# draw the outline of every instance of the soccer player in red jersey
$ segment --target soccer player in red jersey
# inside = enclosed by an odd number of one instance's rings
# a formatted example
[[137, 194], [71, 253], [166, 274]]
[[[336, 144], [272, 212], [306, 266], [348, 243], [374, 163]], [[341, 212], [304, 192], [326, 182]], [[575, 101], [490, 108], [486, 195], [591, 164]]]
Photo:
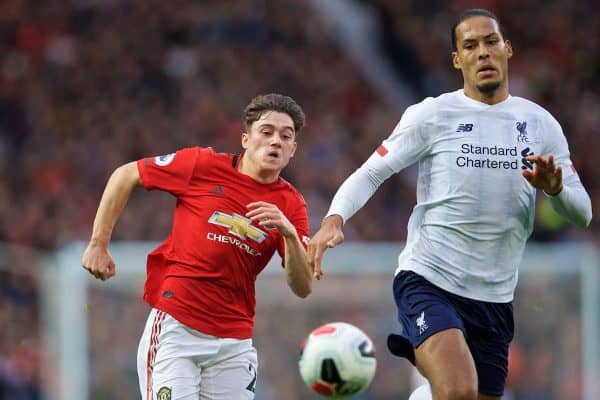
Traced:
[[92, 236], [83, 256], [82, 266], [98, 279], [105, 280], [116, 274], [115, 263], [108, 250], [111, 233], [134, 188], [142, 186], [147, 190], [163, 190], [177, 197], [171, 233], [163, 243], [148, 255], [144, 300], [152, 307], [138, 350], [138, 372], [142, 399], [253, 399], [256, 380], [257, 356], [251, 340], [255, 309], [255, 279], [276, 251], [281, 255], [287, 282], [293, 293], [302, 298], [311, 293], [313, 272], [307, 261], [305, 250], [309, 235], [307, 208], [302, 196], [292, 185], [279, 176], [297, 149], [296, 136], [305, 123], [304, 113], [292, 98], [276, 94], [255, 97], [244, 111], [245, 132], [240, 135], [244, 151], [238, 155], [218, 153], [209, 148], [197, 147], [183, 149], [168, 155], [146, 158], [120, 166], [112, 174], [105, 188], [94, 222]]

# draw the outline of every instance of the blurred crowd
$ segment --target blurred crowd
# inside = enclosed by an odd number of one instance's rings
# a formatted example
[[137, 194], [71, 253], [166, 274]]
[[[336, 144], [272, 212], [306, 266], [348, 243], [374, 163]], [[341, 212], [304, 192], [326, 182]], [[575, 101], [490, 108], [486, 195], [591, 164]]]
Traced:
[[[169, 153], [179, 148], [198, 145], [214, 147], [217, 151], [236, 152], [240, 151], [241, 112], [250, 99], [259, 93], [278, 92], [293, 96], [305, 110], [308, 124], [298, 138], [299, 150], [283, 175], [301, 190], [307, 200], [313, 232], [318, 225], [337, 186], [388, 136], [404, 110], [374, 90], [353, 62], [329, 36], [321, 17], [307, 1], [275, 0], [69, 0], [47, 1], [10, 0], [0, 2], [0, 241], [54, 251], [73, 240], [88, 240], [94, 215], [105, 181], [116, 166], [142, 157]], [[560, 121], [568, 139], [575, 165], [596, 209], [600, 206], [600, 172], [594, 168], [594, 148], [600, 148], [595, 130], [600, 124], [600, 42], [592, 38], [600, 37], [600, 3], [589, 0], [574, 2], [559, 0], [505, 1], [483, 0], [476, 3], [499, 15], [506, 37], [512, 40], [515, 55], [509, 64], [511, 92], [540, 103]], [[414, 90], [416, 100], [461, 87], [460, 73], [450, 66], [450, 30], [455, 14], [473, 5], [466, 0], [418, 1], [373, 0], [360, 2], [378, 15], [382, 48], [402, 79]], [[38, 360], [43, 356], [39, 335], [36, 282], [27, 274], [0, 273], [0, 399], [40, 399]], [[348, 240], [404, 240], [408, 217], [415, 201], [414, 170], [387, 181], [366, 207], [351, 220], [345, 231]], [[174, 199], [167, 195], [135, 193], [114, 232], [114, 240], [160, 240], [168, 233]], [[598, 215], [587, 232], [561, 223], [541, 195], [533, 241], [598, 240]], [[551, 397], [526, 397], [530, 399], [569, 399], [557, 393]], [[6, 268], [32, 268], [26, 260]], [[274, 324], [278, 313], [261, 317]], [[137, 343], [136, 328], [126, 332]], [[102, 354], [101, 345], [90, 352]], [[97, 394], [98, 399], [119, 398]]]
[[[313, 230], [318, 225], [337, 186], [391, 131], [403, 110], [387, 102], [368, 85], [350, 59], [331, 41], [318, 16], [305, 2], [253, 0], [219, 1], [67, 1], [37, 2], [13, 0], [0, 4], [0, 193], [0, 240], [52, 249], [76, 239], [87, 239], [101, 191], [111, 171], [121, 164], [146, 156], [167, 153], [181, 147], [203, 145], [230, 152], [240, 151], [241, 110], [255, 94], [274, 91], [292, 95], [305, 109], [309, 123], [299, 138], [299, 151], [284, 175], [303, 192], [309, 204]], [[551, 111], [562, 124], [570, 143], [575, 164], [596, 205], [600, 198], [599, 177], [593, 161], [600, 106], [598, 42], [587, 38], [600, 36], [600, 13], [596, 3], [555, 1], [548, 5], [542, 0], [495, 7], [516, 50], [510, 64], [512, 92], [535, 100]], [[460, 74], [449, 65], [449, 30], [455, 12], [466, 6], [463, 1], [453, 1], [449, 7], [438, 7], [437, 2], [379, 0], [381, 39], [389, 57], [420, 98], [460, 87]], [[349, 240], [404, 240], [406, 222], [414, 202], [414, 176], [402, 174], [384, 184], [374, 198], [348, 225]], [[172, 202], [169, 197], [157, 195], [142, 201], [136, 195], [115, 232], [115, 239], [161, 239], [169, 229]], [[535, 238], [553, 240], [587, 235], [555, 222], [550, 218], [540, 218]], [[599, 229], [595, 218], [592, 231]]]
[[46, 352], [42, 344], [40, 303], [41, 295], [38, 284], [36, 269], [40, 268], [39, 257], [39, 252], [33, 249], [14, 246], [9, 248], [0, 243], [0, 400], [16, 399], [21, 400], [42, 400], [43, 385], [41, 375], [43, 370], [42, 365], [45, 359]]
[[[119, 165], [145, 156], [165, 154], [185, 146], [212, 146], [219, 151], [240, 152], [241, 111], [255, 94], [280, 91], [295, 98], [308, 114], [308, 126], [298, 139], [300, 150], [285, 176], [304, 192], [315, 220], [321, 217], [336, 185], [384, 138], [399, 115], [381, 103], [354, 66], [331, 41], [305, 2], [290, 1], [280, 2], [250, 0], [193, 2], [180, 0], [172, 2], [150, 1], [52, 2], [3, 2], [0, 17], [2, 66], [0, 92], [0, 190], [3, 194], [0, 206], [0, 240], [31, 245], [42, 248], [57, 248], [74, 239], [89, 239], [95, 210], [108, 175]], [[155, 195], [153, 200], [134, 198], [115, 232], [114, 239], [160, 239], [168, 232], [172, 203], [168, 196]], [[381, 239], [386, 235], [375, 226], [364, 232], [364, 238]]]

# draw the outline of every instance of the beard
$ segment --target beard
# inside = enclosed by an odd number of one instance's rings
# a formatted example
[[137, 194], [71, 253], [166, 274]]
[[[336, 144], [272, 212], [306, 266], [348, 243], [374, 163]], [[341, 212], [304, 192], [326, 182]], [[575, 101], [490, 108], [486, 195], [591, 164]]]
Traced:
[[482, 84], [476, 85], [477, 90], [485, 96], [487, 97], [493, 95], [496, 90], [500, 87], [500, 82], [489, 82]]

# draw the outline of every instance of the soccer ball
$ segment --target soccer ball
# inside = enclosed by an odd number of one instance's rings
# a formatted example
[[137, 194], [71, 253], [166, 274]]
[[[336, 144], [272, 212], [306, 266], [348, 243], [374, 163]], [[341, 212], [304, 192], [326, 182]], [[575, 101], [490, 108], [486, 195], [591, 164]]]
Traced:
[[355, 326], [344, 322], [336, 322], [323, 325], [313, 330], [303, 344], [302, 352], [299, 363], [300, 374], [304, 382], [313, 390], [323, 396], [335, 399], [349, 398], [365, 390], [370, 384], [373, 379], [376, 368], [375, 350], [371, 339], [361, 330]]

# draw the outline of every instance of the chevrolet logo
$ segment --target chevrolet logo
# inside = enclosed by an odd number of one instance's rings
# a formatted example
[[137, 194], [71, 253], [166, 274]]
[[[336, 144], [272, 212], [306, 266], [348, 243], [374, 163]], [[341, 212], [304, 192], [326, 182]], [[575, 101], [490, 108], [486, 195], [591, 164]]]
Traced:
[[267, 237], [267, 233], [253, 226], [251, 220], [243, 216], [236, 213], [230, 215], [217, 211], [215, 211], [209, 220], [210, 223], [228, 228], [229, 228], [228, 233], [232, 234], [244, 240], [249, 238], [259, 243], [263, 242]]

